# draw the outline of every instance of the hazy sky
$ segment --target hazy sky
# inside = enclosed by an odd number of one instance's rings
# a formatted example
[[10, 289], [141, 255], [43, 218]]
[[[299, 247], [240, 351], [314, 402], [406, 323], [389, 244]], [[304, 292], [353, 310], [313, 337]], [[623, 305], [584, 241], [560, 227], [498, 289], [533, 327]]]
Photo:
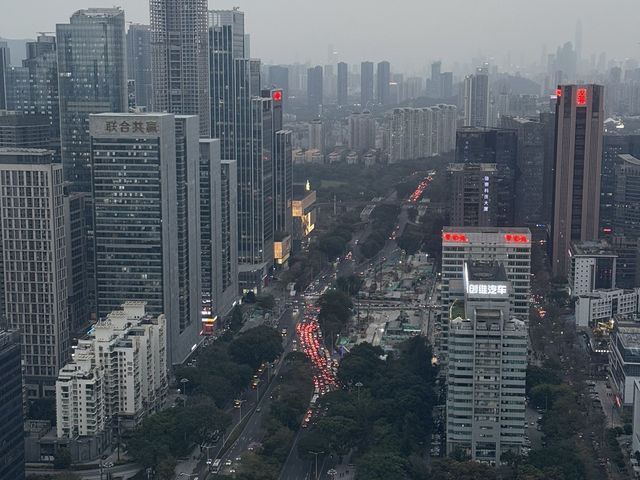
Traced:
[[[509, 54], [513, 65], [540, 60], [543, 44], [551, 54], [562, 43], [574, 40], [576, 21], [580, 17], [583, 27], [583, 59], [606, 50], [608, 59], [615, 58], [639, 57], [640, 30], [637, 25], [640, 17], [640, 0], [390, 0], [209, 0], [210, 9], [226, 9], [238, 5], [245, 13], [246, 31], [251, 34], [251, 54], [267, 63], [291, 63], [295, 61], [326, 64], [329, 43], [339, 52], [339, 60], [356, 63], [364, 59], [375, 61], [389, 59], [394, 70], [422, 72], [431, 60], [443, 59], [443, 69], [449, 69], [455, 61], [470, 63], [472, 58], [493, 57], [502, 65]], [[75, 10], [91, 6], [107, 7], [117, 3], [124, 9], [127, 21], [148, 23], [148, 0], [2, 0], [4, 6], [0, 6], [0, 36], [7, 38], [34, 38], [37, 31], [54, 31], [56, 23], [68, 22], [69, 17]]]

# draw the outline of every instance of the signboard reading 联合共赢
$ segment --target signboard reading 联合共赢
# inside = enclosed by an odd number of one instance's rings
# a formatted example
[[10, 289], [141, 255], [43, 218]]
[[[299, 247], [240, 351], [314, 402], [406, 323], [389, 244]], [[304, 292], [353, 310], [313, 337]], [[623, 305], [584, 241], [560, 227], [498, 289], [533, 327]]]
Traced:
[[93, 115], [90, 118], [90, 127], [91, 135], [95, 137], [110, 138], [144, 138], [157, 137], [161, 135], [162, 116], [154, 115]]

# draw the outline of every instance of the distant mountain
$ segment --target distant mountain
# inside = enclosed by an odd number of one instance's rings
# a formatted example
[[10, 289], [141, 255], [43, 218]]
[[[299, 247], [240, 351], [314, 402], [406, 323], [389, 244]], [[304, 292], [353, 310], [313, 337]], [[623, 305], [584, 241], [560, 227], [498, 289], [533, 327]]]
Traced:
[[26, 57], [26, 43], [34, 40], [30, 39], [7, 39], [0, 37], [0, 41], [7, 42], [10, 50], [10, 64], [14, 66], [21, 66], [23, 61]]

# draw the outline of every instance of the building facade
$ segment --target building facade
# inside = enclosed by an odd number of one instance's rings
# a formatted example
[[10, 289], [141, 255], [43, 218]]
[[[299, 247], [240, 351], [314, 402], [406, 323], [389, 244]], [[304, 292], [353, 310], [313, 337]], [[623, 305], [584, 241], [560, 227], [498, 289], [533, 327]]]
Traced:
[[344, 62], [339, 62], [337, 66], [337, 105], [343, 106], [348, 104], [348, 65]]
[[600, 175], [601, 169], [604, 113], [603, 108], [604, 93], [602, 85], [562, 85], [558, 87], [558, 97], [556, 107], [556, 123], [554, 211], [552, 227], [552, 270], [554, 275], [567, 276], [569, 263], [567, 252], [571, 241], [594, 241], [598, 239], [600, 194]]
[[317, 110], [318, 106], [323, 105], [323, 70], [322, 66], [315, 66], [307, 70], [307, 104], [310, 109]]
[[518, 454], [525, 440], [525, 384], [527, 361], [527, 327], [525, 322], [510, 315], [510, 283], [507, 279], [501, 264], [493, 262], [485, 263], [463, 263], [464, 279], [456, 285], [464, 295], [450, 306], [449, 353], [446, 414], [447, 454], [461, 450], [470, 455], [471, 459], [498, 465], [504, 453], [508, 451]]
[[63, 179], [63, 166], [56, 160], [55, 151], [42, 149], [20, 149], [2, 148], [0, 152], [0, 188], [2, 192], [2, 205], [0, 209], [0, 233], [2, 241], [2, 267], [4, 291], [4, 311], [8, 327], [21, 331], [22, 339], [22, 358], [24, 369], [26, 393], [29, 398], [50, 397], [55, 395], [55, 380], [58, 371], [68, 358], [70, 328], [67, 304], [67, 239], [65, 229]]
[[[240, 79], [236, 79], [236, 73], [244, 73], [244, 70], [238, 70], [235, 63], [236, 59], [244, 59], [244, 13], [237, 9], [231, 10], [211, 10], [208, 15], [209, 31], [209, 56], [211, 107], [211, 137], [220, 139], [221, 145], [221, 158], [230, 160], [235, 159], [235, 137], [237, 117], [235, 111], [237, 98], [243, 95], [245, 91]], [[248, 92], [249, 97], [259, 93], [255, 92]]]
[[495, 203], [496, 207], [495, 216], [496, 226], [505, 227], [517, 225], [515, 221], [517, 192], [516, 183], [518, 169], [517, 162], [517, 138], [515, 130], [481, 127], [466, 127], [456, 131], [456, 150], [455, 163], [492, 163], [496, 165], [495, 186], [492, 192], [495, 196]]
[[169, 358], [172, 364], [183, 363], [199, 340], [201, 309], [200, 262], [199, 167], [198, 122], [196, 116], [176, 116], [169, 114], [101, 114], [91, 116], [91, 148], [93, 164], [93, 187], [97, 308], [100, 320], [119, 306], [123, 300], [147, 301], [147, 312], [152, 315], [166, 314], [168, 321]]
[[111, 427], [134, 428], [146, 417], [160, 410], [164, 404], [168, 390], [167, 367], [167, 321], [164, 315], [154, 316], [145, 313], [145, 302], [125, 302], [120, 310], [112, 312], [93, 326], [91, 333], [79, 341], [72, 360], [60, 370], [56, 384], [56, 428], [58, 438], [96, 437], [104, 434], [105, 429]]
[[383, 105], [387, 105], [391, 103], [390, 88], [391, 77], [390, 68], [390, 63], [387, 61], [381, 61], [377, 65], [376, 85], [377, 83], [376, 93], [377, 103]]
[[128, 29], [126, 36], [127, 58], [127, 73], [128, 79], [135, 81], [135, 100], [134, 104], [138, 108], [150, 109], [152, 100], [151, 58], [151, 34], [149, 25], [131, 24]]
[[473, 163], [455, 164], [448, 165], [448, 170], [451, 177], [451, 209], [450, 220], [451, 226], [479, 226], [484, 227], [497, 226], [496, 217], [497, 204], [496, 181], [497, 169], [496, 164]]
[[71, 16], [69, 24], [57, 24], [56, 29], [59, 83], [60, 129], [63, 168], [65, 180], [71, 182], [75, 191], [91, 192], [91, 163], [89, 147], [89, 114], [108, 112], [126, 112], [128, 108], [125, 53], [125, 27], [124, 12], [118, 8], [103, 9], [93, 8], [78, 11]]
[[480, 67], [476, 69], [476, 73], [465, 77], [464, 82], [464, 126], [479, 127], [485, 127], [490, 126], [489, 119], [489, 80], [488, 69], [484, 67]]
[[374, 72], [373, 68], [374, 66], [373, 62], [366, 61], [361, 63], [360, 75], [361, 85], [361, 99], [360, 101], [362, 108], [369, 108], [372, 106], [374, 99]]
[[543, 211], [543, 182], [547, 173], [544, 169], [545, 165], [544, 132], [544, 125], [539, 121], [517, 117], [502, 116], [500, 120], [500, 126], [506, 129], [515, 130], [517, 141], [515, 188], [516, 193], [515, 200], [514, 225], [525, 226], [534, 226], [545, 222]]
[[151, 0], [150, 6], [151, 34], [152, 98], [153, 112], [168, 112], [181, 115], [198, 115], [200, 136], [207, 139], [211, 134], [208, 32], [207, 23], [207, 0]]
[[0, 330], [0, 384], [3, 388], [0, 392], [0, 421], [2, 425], [0, 432], [0, 478], [23, 480], [25, 476], [24, 458], [25, 460], [24, 439], [23, 407], [21, 356], [21, 335], [16, 331]]
[[591, 293], [596, 290], [609, 289], [614, 289], [616, 285], [616, 262], [617, 256], [611, 247], [605, 241], [599, 242], [575, 242], [570, 245], [570, 265], [568, 277], [568, 281], [572, 296], [579, 296]]
[[609, 356], [609, 367], [612, 391], [619, 405], [624, 406], [631, 406], [634, 402], [634, 383], [640, 380], [640, 328], [634, 324], [628, 324], [622, 323], [615, 326], [611, 333]]
[[447, 226], [443, 228], [442, 249], [441, 296], [441, 314], [435, 328], [436, 334], [435, 345], [439, 359], [446, 361], [449, 309], [454, 301], [461, 296], [461, 292], [450, 289], [450, 283], [463, 278], [463, 265], [465, 261], [493, 261], [503, 264], [507, 279], [511, 282], [509, 307], [509, 317], [517, 318], [528, 324], [529, 310], [531, 254], [531, 234], [529, 228], [517, 227], [506, 228], [494, 227], [455, 227]]

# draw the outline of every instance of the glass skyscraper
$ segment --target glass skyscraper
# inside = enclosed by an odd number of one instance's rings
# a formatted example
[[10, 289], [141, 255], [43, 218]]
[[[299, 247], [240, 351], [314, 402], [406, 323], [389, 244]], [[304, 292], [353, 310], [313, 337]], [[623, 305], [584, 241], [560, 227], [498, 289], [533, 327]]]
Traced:
[[150, 4], [153, 96], [153, 111], [187, 115], [199, 115], [201, 137], [207, 138], [211, 135], [210, 120], [208, 40], [207, 23], [207, 0], [151, 0]]
[[89, 148], [89, 114], [108, 112], [125, 112], [127, 108], [127, 90], [125, 56], [125, 29], [124, 12], [118, 8], [93, 8], [78, 11], [72, 15], [69, 24], [58, 24], [56, 30], [58, 49], [58, 61], [62, 158], [65, 181], [73, 182], [73, 189], [77, 191], [91, 191], [91, 164]]
[[234, 96], [232, 87], [234, 83], [234, 61], [244, 57], [244, 13], [238, 10], [217, 10], [209, 12], [209, 56], [211, 103], [211, 129], [213, 138], [219, 138], [221, 143], [221, 159], [235, 159], [234, 152], [235, 133], [234, 122]]

